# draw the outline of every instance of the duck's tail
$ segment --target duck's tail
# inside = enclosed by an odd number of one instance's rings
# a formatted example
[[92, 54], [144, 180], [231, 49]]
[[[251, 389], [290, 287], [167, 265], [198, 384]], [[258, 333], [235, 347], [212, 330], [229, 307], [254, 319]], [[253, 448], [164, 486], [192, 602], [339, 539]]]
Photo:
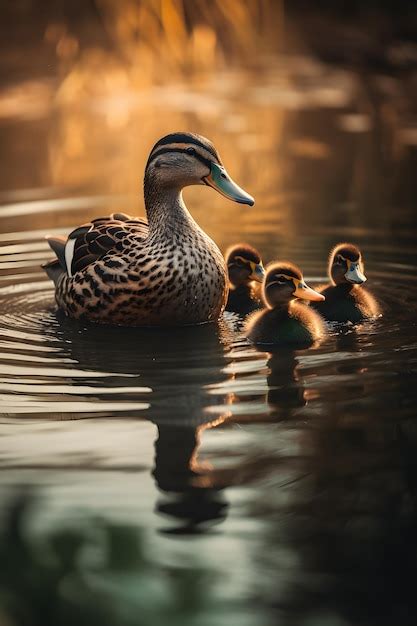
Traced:
[[55, 286], [57, 286], [59, 281], [61, 277], [65, 272], [57, 259], [48, 262], [41, 265], [41, 266], [51, 280], [54, 282]]
[[55, 253], [57, 258], [42, 265], [42, 268], [57, 287], [58, 282], [62, 275], [66, 273], [65, 248], [66, 238], [62, 237], [47, 237], [48, 244]]

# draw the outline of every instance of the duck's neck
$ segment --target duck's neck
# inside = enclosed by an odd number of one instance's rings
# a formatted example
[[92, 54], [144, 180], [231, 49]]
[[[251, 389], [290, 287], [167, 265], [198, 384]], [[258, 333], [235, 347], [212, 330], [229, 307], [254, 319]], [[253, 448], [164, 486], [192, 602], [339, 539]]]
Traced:
[[284, 316], [288, 315], [292, 304], [294, 300], [290, 302], [284, 302], [275, 305], [269, 309], [272, 314], [277, 316], [278, 317]]
[[181, 234], [190, 229], [198, 227], [196, 223], [191, 216], [185, 205], [183, 200], [181, 187], [167, 186], [159, 186], [150, 178], [145, 175], [144, 186], [144, 194], [146, 211], [149, 224], [149, 230], [150, 236], [155, 235], [162, 238], [167, 237], [173, 239], [177, 234]]
[[252, 288], [250, 284], [246, 283], [242, 283], [238, 285], [234, 285], [231, 281], [229, 285], [230, 290], [240, 294], [249, 294], [252, 292]]
[[335, 285], [336, 289], [341, 293], [346, 294], [350, 293], [356, 287], [358, 287], [358, 285], [346, 282], [344, 282]]

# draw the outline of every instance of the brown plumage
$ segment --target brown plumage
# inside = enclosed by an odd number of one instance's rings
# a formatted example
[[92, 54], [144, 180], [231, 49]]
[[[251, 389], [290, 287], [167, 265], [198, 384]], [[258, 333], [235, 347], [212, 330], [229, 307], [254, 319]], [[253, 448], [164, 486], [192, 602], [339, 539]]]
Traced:
[[246, 334], [250, 340], [256, 344], [284, 344], [308, 346], [322, 338], [324, 334], [324, 327], [321, 317], [309, 307], [295, 300], [295, 298], [301, 298], [307, 300], [322, 300], [322, 296], [307, 286], [304, 280], [300, 269], [295, 265], [289, 262], [275, 262], [267, 267], [267, 272], [263, 285], [263, 301], [267, 308], [250, 316], [246, 324]]
[[344, 242], [336, 245], [330, 252], [328, 270], [330, 284], [325, 285], [318, 289], [325, 297], [325, 301], [313, 303], [312, 305], [327, 321], [346, 322], [357, 322], [380, 315], [380, 307], [372, 294], [362, 286], [365, 281], [363, 257], [359, 248], [351, 243]]
[[253, 204], [253, 199], [234, 183], [225, 170], [214, 146], [205, 138], [189, 133], [174, 133], [163, 138], [154, 145], [146, 166], [144, 182], [145, 205], [148, 220], [131, 218], [121, 213], [97, 219], [72, 231], [68, 239], [50, 238], [49, 242], [58, 259], [45, 266], [45, 270], [55, 283], [57, 304], [71, 317], [106, 323], [124, 325], [181, 325], [202, 323], [217, 320], [225, 305], [227, 294], [227, 278], [224, 260], [216, 245], [195, 222], [185, 206], [181, 192], [184, 186], [205, 183], [236, 202]]
[[[83, 269], [104, 255], [108, 251], [117, 246], [118, 242], [125, 238], [129, 233], [145, 239], [149, 230], [147, 221], [139, 218], [135, 219], [124, 213], [114, 213], [109, 216], [98, 218], [73, 230], [67, 237], [49, 237], [48, 241], [54, 251], [66, 263], [63, 246], [69, 241], [74, 240], [74, 246], [71, 267], [66, 268], [69, 273], [73, 274]], [[51, 265], [57, 262], [52, 260]], [[45, 269], [50, 265], [46, 264]]]
[[228, 271], [229, 285], [229, 292], [226, 310], [244, 315], [252, 312], [262, 307], [262, 303], [260, 293], [258, 286], [262, 282], [265, 272], [259, 252], [247, 243], [240, 243], [232, 246], [225, 252], [225, 259]]

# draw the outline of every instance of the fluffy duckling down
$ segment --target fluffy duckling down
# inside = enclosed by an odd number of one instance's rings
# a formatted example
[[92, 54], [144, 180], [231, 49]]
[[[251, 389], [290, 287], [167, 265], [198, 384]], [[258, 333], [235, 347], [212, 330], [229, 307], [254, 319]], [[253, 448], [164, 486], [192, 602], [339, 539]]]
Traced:
[[298, 300], [315, 301], [324, 301], [325, 297], [311, 288], [305, 282], [301, 270], [295, 265], [289, 262], [275, 262], [268, 267], [262, 290], [262, 299], [267, 308], [251, 315], [248, 319], [246, 325], [246, 335], [254, 344], [284, 344], [308, 346], [318, 341], [324, 336], [325, 332], [323, 321], [319, 314]]
[[353, 243], [338, 243], [331, 251], [329, 257], [328, 273], [330, 282], [317, 290], [325, 297], [325, 300], [312, 303], [313, 307], [328, 321], [343, 322], [357, 322], [374, 317], [380, 314], [380, 308], [375, 298], [363, 285], [367, 279], [364, 273], [364, 263], [362, 254], [359, 248]]
[[262, 303], [259, 291], [256, 287], [254, 283], [262, 283], [265, 273], [260, 254], [255, 248], [245, 243], [239, 243], [231, 247], [226, 251], [225, 258], [228, 273], [229, 283], [229, 292], [226, 310], [244, 315], [252, 312], [262, 307]]

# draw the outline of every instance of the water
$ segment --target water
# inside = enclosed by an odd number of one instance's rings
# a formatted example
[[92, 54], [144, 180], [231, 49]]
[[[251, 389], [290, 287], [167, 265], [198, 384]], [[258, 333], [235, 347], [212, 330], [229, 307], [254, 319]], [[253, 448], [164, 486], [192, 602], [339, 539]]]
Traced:
[[[120, 105], [123, 115], [115, 118], [111, 102], [94, 103], [82, 111], [59, 107], [23, 124], [7, 119], [2, 124], [13, 150], [12, 163], [1, 174], [0, 222], [1, 240], [0, 286], [1, 500], [5, 504], [22, 484], [34, 487], [40, 500], [30, 519], [39, 534], [100, 516], [116, 524], [130, 524], [142, 530], [147, 553], [158, 573], [174, 565], [210, 573], [203, 589], [219, 612], [215, 623], [265, 624], [282, 618], [286, 624], [412, 624], [416, 606], [410, 581], [415, 580], [416, 465], [417, 245], [414, 174], [415, 148], [400, 120], [398, 128], [361, 109], [362, 98], [352, 87], [358, 79], [345, 71], [329, 75], [316, 65], [311, 83], [283, 88], [272, 66], [267, 76], [222, 76], [214, 86], [197, 87], [187, 100], [181, 90], [150, 91], [142, 105]], [[52, 285], [39, 267], [52, 256], [44, 240], [45, 233], [65, 233], [81, 222], [119, 208], [141, 214], [140, 179], [147, 151], [160, 134], [185, 127], [212, 137], [234, 179], [257, 198], [253, 210], [229, 203], [207, 188], [186, 190], [186, 201], [197, 222], [223, 247], [242, 239], [260, 248], [265, 261], [287, 257], [300, 265], [311, 284], [324, 282], [329, 249], [340, 240], [353, 241], [363, 249], [369, 288], [382, 304], [383, 317], [357, 326], [332, 326], [319, 348], [296, 351], [258, 352], [244, 337], [240, 318], [228, 313], [218, 326], [155, 330], [96, 327], [66, 319], [55, 308]], [[201, 623], [211, 624], [209, 608], [199, 607]], [[403, 150], [394, 150], [387, 139], [403, 137]], [[242, 84], [247, 86], [247, 103], [238, 100]], [[162, 116], [156, 120], [152, 106], [156, 98]], [[383, 106], [396, 111], [395, 97]]]

